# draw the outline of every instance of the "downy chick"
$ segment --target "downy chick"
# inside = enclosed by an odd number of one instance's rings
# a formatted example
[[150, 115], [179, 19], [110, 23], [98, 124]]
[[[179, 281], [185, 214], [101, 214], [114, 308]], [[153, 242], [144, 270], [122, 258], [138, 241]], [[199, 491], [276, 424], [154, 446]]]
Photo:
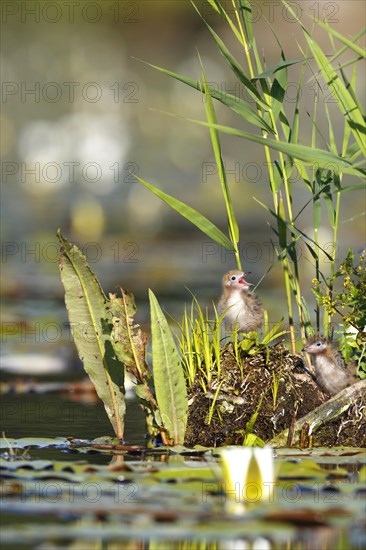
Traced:
[[218, 306], [218, 310], [220, 314], [226, 312], [223, 320], [226, 327], [231, 330], [236, 326], [238, 330], [243, 332], [254, 331], [260, 328], [263, 322], [263, 317], [264, 309], [260, 301], [256, 297], [254, 293], [249, 292], [250, 283], [245, 280], [245, 273], [237, 270], [232, 270], [224, 275], [222, 282], [223, 290]]
[[311, 338], [303, 350], [314, 356], [314, 368], [316, 377], [316, 381], [322, 390], [333, 396], [341, 391], [356, 381], [349, 370], [353, 365], [352, 361], [347, 367], [339, 351], [333, 349], [331, 345], [324, 337], [317, 336]]

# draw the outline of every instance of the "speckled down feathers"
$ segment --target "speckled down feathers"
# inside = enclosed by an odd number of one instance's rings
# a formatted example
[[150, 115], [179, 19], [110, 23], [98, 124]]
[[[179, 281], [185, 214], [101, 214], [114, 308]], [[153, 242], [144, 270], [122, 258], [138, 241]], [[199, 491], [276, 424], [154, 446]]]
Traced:
[[226, 312], [223, 321], [226, 328], [232, 330], [237, 325], [238, 330], [244, 332], [258, 330], [263, 323], [263, 317], [264, 309], [260, 301], [253, 293], [249, 291], [249, 287], [244, 284], [240, 285], [235, 281], [231, 282], [230, 279], [234, 276], [238, 278], [244, 277], [244, 273], [236, 270], [232, 270], [223, 277], [223, 292], [218, 305], [219, 314]]

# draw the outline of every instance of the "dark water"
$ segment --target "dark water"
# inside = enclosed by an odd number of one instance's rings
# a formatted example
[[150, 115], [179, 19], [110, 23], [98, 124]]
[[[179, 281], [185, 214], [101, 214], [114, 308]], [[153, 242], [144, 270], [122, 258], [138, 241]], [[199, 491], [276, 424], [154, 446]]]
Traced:
[[[8, 438], [36, 437], [70, 437], [84, 439], [92, 439], [102, 436], [113, 436], [113, 430], [104, 409], [102, 403], [83, 403], [75, 401], [56, 395], [47, 395], [27, 394], [25, 395], [6, 395], [2, 397], [0, 409], [1, 413], [1, 431], [4, 431]], [[136, 400], [127, 400], [127, 407], [125, 433], [126, 444], [145, 444], [145, 423], [144, 416]]]

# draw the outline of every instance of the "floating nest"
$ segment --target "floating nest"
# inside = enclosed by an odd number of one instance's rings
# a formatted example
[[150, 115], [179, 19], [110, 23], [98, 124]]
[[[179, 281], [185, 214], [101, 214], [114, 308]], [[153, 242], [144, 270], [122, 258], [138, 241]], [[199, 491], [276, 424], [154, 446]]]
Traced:
[[359, 382], [331, 398], [322, 391], [306, 370], [301, 356], [291, 354], [285, 346], [280, 343], [251, 354], [241, 351], [240, 363], [235, 358], [233, 347], [230, 342], [223, 348], [220, 372], [213, 372], [209, 387], [206, 379], [206, 392], [198, 377], [189, 390], [189, 415], [185, 443], [191, 447], [198, 444], [206, 446], [216, 446], [242, 444], [250, 432], [262, 440], [278, 446], [298, 445], [303, 446], [366, 446], [366, 381]]

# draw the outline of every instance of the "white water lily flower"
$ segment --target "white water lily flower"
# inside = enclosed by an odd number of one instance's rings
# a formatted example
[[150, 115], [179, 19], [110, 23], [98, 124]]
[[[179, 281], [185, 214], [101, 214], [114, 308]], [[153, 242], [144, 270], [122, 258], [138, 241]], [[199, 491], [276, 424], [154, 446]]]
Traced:
[[221, 477], [225, 494], [230, 500], [236, 503], [252, 503], [262, 501], [268, 501], [273, 499], [273, 492], [275, 477], [274, 472], [273, 449], [267, 446], [262, 448], [258, 447], [243, 447], [233, 446], [220, 449], [219, 451], [221, 458]]

